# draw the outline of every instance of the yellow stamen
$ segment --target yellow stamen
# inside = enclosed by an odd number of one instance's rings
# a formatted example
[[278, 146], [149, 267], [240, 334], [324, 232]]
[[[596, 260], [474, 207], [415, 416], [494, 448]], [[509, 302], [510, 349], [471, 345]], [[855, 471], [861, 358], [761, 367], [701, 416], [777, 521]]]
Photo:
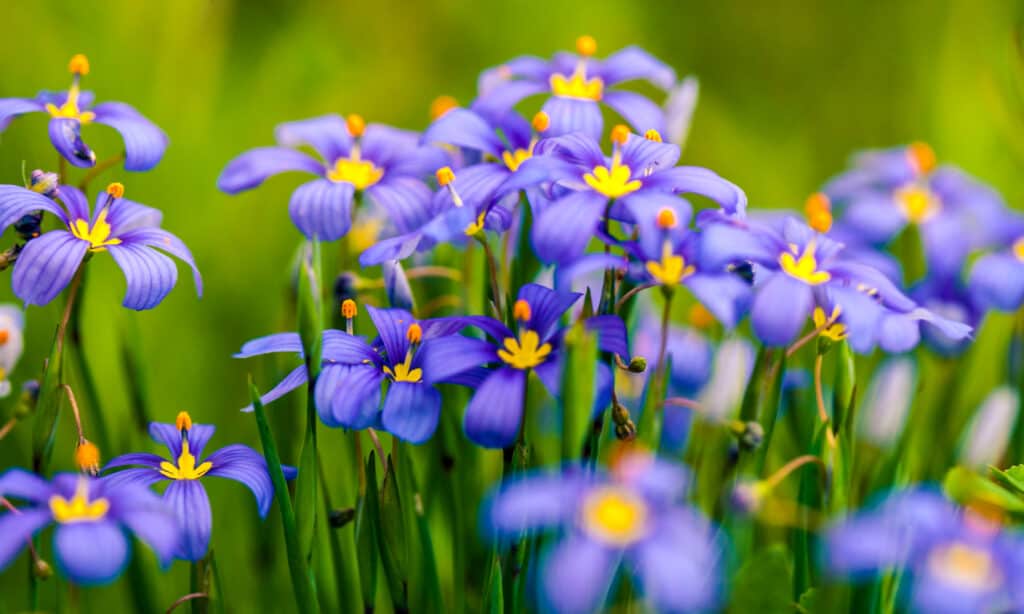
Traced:
[[675, 285], [694, 273], [696, 269], [693, 265], [687, 265], [683, 256], [672, 254], [672, 247], [670, 241], [664, 241], [660, 261], [647, 261], [646, 269], [653, 279], [663, 285], [670, 286]]
[[193, 423], [189, 413], [185, 411], [180, 411], [176, 418], [175, 424], [178, 431], [186, 431], [191, 430]]
[[327, 171], [327, 178], [335, 182], [349, 182], [358, 190], [363, 190], [379, 182], [384, 174], [384, 170], [375, 166], [372, 162], [359, 159], [358, 154], [355, 149], [350, 157], [336, 160], [334, 168]]
[[502, 154], [502, 160], [506, 166], [510, 171], [515, 172], [524, 161], [533, 156], [531, 150], [517, 149], [513, 151], [504, 151]]
[[177, 466], [164, 460], [160, 465], [160, 473], [168, 478], [178, 480], [194, 480], [203, 477], [212, 467], [212, 463], [208, 461], [201, 463], [197, 468], [195, 456], [191, 454], [189, 447], [189, 443], [187, 439], [183, 439], [181, 452], [177, 460]]
[[678, 218], [675, 210], [669, 207], [664, 207], [659, 209], [656, 215], [656, 224], [659, 228], [667, 230], [677, 227], [678, 223]]
[[124, 185], [118, 182], [113, 182], [107, 186], [106, 193], [116, 199], [123, 197], [125, 190]]
[[1016, 258], [1024, 263], [1024, 237], [1022, 237], [1017, 239], [1014, 243], [1012, 247], [1012, 251]]
[[648, 511], [645, 502], [635, 493], [619, 488], [609, 486], [600, 488], [589, 494], [584, 501], [582, 512], [582, 525], [584, 530], [594, 538], [606, 544], [621, 546], [632, 544], [642, 538], [648, 530], [647, 523]]
[[930, 172], [935, 168], [937, 161], [934, 151], [929, 145], [923, 142], [914, 142], [908, 146], [906, 151], [909, 159], [916, 172], [921, 176]]
[[594, 37], [588, 35], [584, 35], [576, 38], [576, 49], [579, 55], [586, 57], [593, 56], [597, 50], [597, 43]]
[[422, 328], [419, 323], [411, 323], [406, 332], [406, 337], [409, 342], [415, 344], [421, 342], [423, 333]]
[[915, 184], [911, 184], [896, 190], [895, 197], [897, 205], [902, 211], [907, 220], [912, 223], [919, 224], [931, 219], [941, 208], [938, 198], [928, 188]]
[[453, 96], [443, 95], [434, 99], [430, 106], [430, 117], [432, 120], [436, 120], [443, 116], [449, 111], [459, 106], [457, 101]]
[[438, 184], [443, 187], [448, 185], [455, 180], [455, 175], [452, 169], [448, 166], [444, 166], [437, 170], [435, 174]]
[[[812, 318], [815, 328], [819, 328], [825, 326], [821, 331], [819, 335], [837, 342], [843, 340], [848, 336], [848, 332], [844, 324], [837, 322], [841, 311], [840, 307], [837, 304], [833, 309], [831, 316], [827, 317], [824, 311], [821, 307], [815, 307]], [[826, 327], [827, 322], [833, 322]]]
[[527, 322], [530, 320], [532, 313], [529, 303], [525, 299], [520, 299], [515, 302], [513, 309], [513, 316], [516, 321]]
[[396, 382], [418, 383], [422, 381], [422, 369], [418, 368], [411, 368], [411, 363], [413, 355], [411, 351], [407, 352], [403, 363], [396, 364], [393, 369], [385, 364], [382, 370]]
[[580, 66], [569, 78], [559, 73], [552, 74], [548, 81], [554, 95], [566, 98], [571, 98], [583, 100], [600, 101], [603, 96], [603, 81], [600, 77], [586, 78], [584, 66]]
[[100, 211], [94, 224], [90, 227], [89, 222], [84, 219], [76, 219], [69, 227], [70, 232], [76, 237], [89, 243], [89, 251], [94, 252], [98, 252], [105, 251], [107, 246], [121, 244], [121, 238], [110, 238], [111, 227], [107, 220], [107, 209], [105, 208]]
[[501, 360], [512, 367], [522, 370], [533, 368], [543, 363], [553, 348], [549, 343], [540, 344], [539, 334], [532, 330], [526, 330], [520, 334], [519, 339], [509, 337], [504, 340], [504, 349], [499, 349], [497, 353]]
[[76, 464], [81, 471], [95, 475], [98, 473], [101, 459], [98, 447], [94, 444], [86, 440], [82, 440], [76, 447], [74, 456]]
[[358, 312], [357, 306], [355, 301], [351, 299], [345, 299], [341, 305], [341, 313], [345, 319], [352, 319], [356, 317]]
[[486, 212], [481, 212], [475, 221], [469, 224], [464, 231], [466, 236], [473, 236], [482, 231], [484, 228]]
[[100, 498], [90, 501], [88, 495], [88, 480], [82, 477], [78, 483], [74, 496], [69, 500], [60, 495], [54, 495], [50, 497], [48, 502], [55, 521], [62, 524], [86, 521], [95, 521], [103, 519], [109, 510], [109, 503], [107, 499]]
[[[818, 265], [815, 255], [816, 246], [812, 241], [805, 248], [801, 255], [796, 247], [792, 245], [792, 252], [785, 252], [779, 256], [779, 263], [783, 271], [793, 277], [810, 285], [819, 285], [827, 282], [832, 278], [829, 272], [816, 269]], [[799, 258], [794, 257], [799, 254]]]
[[594, 190], [610, 198], [617, 198], [631, 193], [641, 188], [642, 184], [640, 180], [631, 180], [632, 173], [628, 166], [622, 165], [616, 156], [612, 159], [611, 168], [600, 166], [594, 167], [593, 172], [584, 175], [583, 180]]
[[367, 126], [364, 119], [361, 115], [355, 114], [350, 114], [346, 119], [346, 124], [348, 131], [352, 137], [357, 138], [361, 137], [364, 133]]
[[620, 146], [625, 145], [629, 137], [630, 133], [629, 127], [623, 124], [619, 124], [614, 126], [610, 134], [610, 140], [614, 143]]
[[84, 54], [75, 54], [70, 60], [68, 66], [69, 72], [75, 75], [86, 75], [90, 72], [90, 67], [88, 59]]
[[545, 111], [538, 111], [533, 117], [531, 123], [533, 129], [538, 133], [542, 133], [548, 130], [550, 123], [550, 117]]
[[87, 124], [95, 119], [95, 114], [91, 111], [80, 111], [78, 104], [80, 94], [80, 90], [76, 80], [69, 89], [67, 98], [63, 105], [59, 107], [52, 103], [48, 103], [44, 106], [49, 114], [55, 118], [63, 118], [76, 119], [82, 124]]
[[645, 132], [644, 137], [647, 141], [648, 140], [661, 143], [663, 141], [662, 137], [658, 131], [654, 129], [650, 129]]
[[938, 546], [929, 553], [927, 560], [929, 571], [936, 577], [941, 578], [949, 584], [975, 591], [986, 591], [996, 589], [1004, 580], [996, 562], [988, 551], [972, 544], [955, 542]]

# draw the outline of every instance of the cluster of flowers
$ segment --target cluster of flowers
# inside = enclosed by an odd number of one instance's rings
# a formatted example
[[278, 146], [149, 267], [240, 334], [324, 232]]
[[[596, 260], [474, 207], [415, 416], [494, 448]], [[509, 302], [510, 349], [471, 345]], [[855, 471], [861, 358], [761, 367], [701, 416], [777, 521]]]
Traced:
[[[933, 152], [923, 143], [860, 155], [852, 168], [807, 200], [804, 216], [749, 211], [742, 189], [707, 168], [677, 165], [695, 95], [693, 83], [644, 51], [631, 47], [597, 60], [595, 40], [581, 36], [575, 53], [517, 58], [481, 75], [478, 98], [465, 108], [444, 100], [434, 106], [434, 120], [422, 135], [337, 114], [280, 124], [273, 145], [245, 152], [226, 166], [217, 185], [228, 194], [251, 190], [276, 174], [297, 171], [316, 176], [293, 191], [288, 209], [295, 225], [309, 241], [338, 241], [368, 218], [385, 233], [358, 257], [364, 267], [383, 265], [391, 308], [366, 307], [376, 335], [365, 338], [353, 333], [359, 306], [351, 297], [340, 304], [347, 329], [323, 331], [314, 398], [322, 424], [349, 429], [379, 429], [417, 445], [437, 431], [445, 383], [473, 389], [462, 420], [467, 438], [485, 448], [510, 448], [522, 434], [528, 382], [533, 373], [556, 400], [562, 394], [566, 339], [575, 326], [595, 334], [604, 359], [597, 369], [594, 416], [612, 409], [617, 435], [629, 441], [637, 431], [617, 399], [616, 372], [645, 370], [627, 339], [628, 303], [643, 290], [659, 288], [666, 312], [682, 286], [702, 305], [691, 319], [734, 329], [749, 321], [755, 337], [767, 347], [792, 347], [807, 328], [860, 352], [908, 352], [925, 339], [944, 352], [962, 349], [985, 309], [1017, 310], [1024, 301], [1024, 219], [1010, 212], [995, 192], [956, 169], [936, 166]], [[510, 477], [493, 492], [482, 517], [497, 541], [549, 526], [563, 532], [544, 558], [539, 599], [558, 612], [583, 612], [601, 607], [620, 565], [629, 570], [646, 599], [659, 611], [712, 609], [720, 601], [723, 546], [717, 528], [687, 502], [688, 474], [678, 463], [633, 449], [610, 463], [608, 473], [573, 463], [560, 471]], [[102, 581], [117, 575], [127, 544], [115, 556], [86, 548], [128, 528], [166, 557], [201, 558], [210, 542], [210, 508], [199, 480], [211, 474], [237, 479], [253, 489], [264, 515], [273, 497], [264, 459], [245, 446], [232, 446], [198, 460], [213, 430], [182, 415], [175, 425], [153, 425], [152, 435], [171, 449], [171, 463], [151, 454], [128, 454], [107, 464], [107, 469], [140, 465], [96, 480], [59, 475], [52, 484], [15, 469], [0, 478], [0, 495], [22, 499], [35, 506], [0, 517], [0, 566], [9, 562], [25, 539], [53, 520], [63, 568], [76, 581]], [[0, 186], [0, 229], [14, 224], [25, 242], [14, 265], [13, 291], [28, 304], [47, 304], [69, 284], [89, 254], [107, 251], [124, 270], [128, 286], [124, 306], [146, 310], [158, 304], [176, 283], [176, 267], [159, 249], [189, 263], [201, 283], [191, 255], [179, 239], [159, 228], [160, 212], [124, 199], [121, 184], [111, 184], [90, 211], [84, 194], [45, 173], [34, 173], [28, 186]], [[1005, 532], [926, 496], [903, 493], [876, 517], [856, 518], [833, 529], [829, 562], [841, 572], [904, 565], [919, 577], [922, 608], [948, 592], [964, 603], [1016, 603], [1020, 564], [1004, 553]], [[531, 283], [509, 289], [492, 273], [492, 313], [417, 319], [402, 261], [424, 260], [437, 246], [482, 243], [493, 263], [492, 240], [528, 248], [504, 251], [505, 265], [526, 274]], [[125, 135], [125, 169], [142, 171], [157, 163], [167, 142], [162, 132], [128, 106], [113, 102], [92, 108], [77, 83], [89, 66], [76, 56], [73, 86], [64, 94], [0, 101], [0, 126], [15, 114], [40, 110], [51, 114], [50, 136], [60, 154], [75, 166], [94, 166], [96, 157], [78, 135], [82, 124], [109, 124]], [[651, 378], [673, 357], [669, 389], [689, 393], [717, 385], [710, 399], [738, 386], [715, 381], [710, 343], [692, 330], [651, 326], [643, 309], [633, 348], [649, 346]], [[267, 404], [311, 380], [299, 333], [278, 333], [247, 342], [236, 358], [287, 352], [304, 361], [261, 399]], [[911, 233], [921, 236], [928, 275], [904, 274], [890, 253]], [[664, 107], [618, 84], [643, 79], [668, 94]], [[167, 522], [146, 487], [170, 479], [163, 497], [172, 519]], [[515, 109], [522, 99], [545, 95], [541, 110], [528, 119]], [[62, 228], [40, 233], [41, 211], [53, 214]], [[605, 131], [605, 107], [626, 121]], [[717, 354], [750, 351], [724, 343]]]

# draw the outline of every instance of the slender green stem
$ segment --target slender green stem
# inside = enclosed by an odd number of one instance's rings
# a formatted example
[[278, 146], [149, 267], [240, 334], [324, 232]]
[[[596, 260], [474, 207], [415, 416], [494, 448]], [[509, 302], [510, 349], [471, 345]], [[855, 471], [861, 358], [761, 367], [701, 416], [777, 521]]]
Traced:
[[125, 153], [123, 152], [99, 162], [85, 175], [79, 183], [79, 189], [86, 192], [90, 184], [94, 179], [107, 170], [116, 165], [125, 159]]
[[497, 319], [505, 321], [505, 311], [502, 304], [500, 284], [498, 276], [498, 266], [493, 251], [484, 236], [477, 239], [484, 249], [487, 262], [495, 310]]
[[[68, 326], [68, 341], [71, 349], [70, 353], [81, 380], [79, 390], [84, 393], [87, 403], [87, 407], [92, 411], [92, 430], [95, 440], [101, 451], [107, 452], [112, 444], [105, 421], [98, 389], [92, 370], [88, 363], [82, 340], [82, 300], [77, 300], [71, 310]], [[85, 285], [85, 274], [83, 265], [80, 283]]]

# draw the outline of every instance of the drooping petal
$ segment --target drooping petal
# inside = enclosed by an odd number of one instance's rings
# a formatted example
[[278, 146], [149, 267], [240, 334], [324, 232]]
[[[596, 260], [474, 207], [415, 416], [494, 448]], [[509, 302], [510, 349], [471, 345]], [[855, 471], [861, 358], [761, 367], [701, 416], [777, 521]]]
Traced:
[[600, 315], [587, 318], [584, 322], [586, 329], [597, 334], [598, 338], [599, 350], [619, 355], [627, 363], [631, 357], [628, 341], [628, 336], [625, 325], [619, 315]]
[[204, 557], [208, 550], [212, 528], [212, 515], [208, 494], [199, 480], [172, 480], [163, 495], [165, 503], [173, 510], [178, 522], [181, 538], [176, 558], [193, 561], [197, 561]]
[[606, 599], [620, 559], [620, 554], [581, 534], [571, 534], [553, 546], [543, 559], [541, 579], [544, 601], [549, 609], [560, 614], [585, 614], [600, 611]]
[[430, 211], [431, 191], [426, 185], [417, 179], [409, 177], [394, 177], [383, 181], [367, 189], [366, 193], [375, 204], [382, 209], [397, 231], [402, 234], [418, 229], [430, 221]]
[[879, 244], [887, 242], [898, 234], [906, 225], [906, 219], [893, 201], [891, 195], [872, 190], [856, 196], [850, 200], [849, 204], [843, 209], [840, 219], [843, 224], [852, 227], [856, 232], [859, 239], [870, 243]]
[[473, 103], [472, 109], [487, 116], [499, 116], [508, 111], [523, 99], [549, 90], [548, 82], [539, 82], [527, 80], [507, 80], [502, 82], [497, 82], [480, 92], [480, 98]]
[[307, 154], [284, 147], [262, 147], [245, 152], [228, 163], [218, 179], [217, 185], [220, 190], [229, 194], [235, 194], [258, 186], [269, 177], [283, 172], [298, 171], [324, 176], [324, 165]]
[[376, 123], [367, 126], [360, 142], [362, 158], [371, 161], [379, 167], [389, 168], [393, 162], [397, 161], [419, 146], [420, 137], [416, 132]]
[[[163, 214], [160, 210], [126, 199], [115, 199], [110, 206], [107, 221], [111, 227], [111, 235], [119, 237], [130, 231], [144, 228], [151, 229], [158, 227], [162, 222]], [[104, 191], [97, 195], [94, 210], [97, 214], [106, 204], [108, 197]]]
[[351, 227], [352, 217], [352, 201], [355, 190], [353, 184], [346, 182], [336, 182], [326, 179], [318, 179], [299, 186], [292, 194], [289, 204], [289, 214], [293, 222], [306, 237], [312, 240], [333, 241], [343, 237]]
[[793, 342], [810, 317], [814, 302], [812, 291], [808, 285], [791, 277], [784, 273], [770, 273], [765, 282], [756, 290], [751, 311], [751, 319], [755, 333], [767, 346], [783, 346]]
[[386, 396], [381, 413], [381, 422], [384, 429], [402, 440], [417, 444], [427, 441], [434, 433], [437, 427], [441, 406], [441, 395], [434, 387], [426, 383], [392, 382]]
[[162, 498], [139, 484], [121, 483], [112, 488], [112, 483], [104, 479], [103, 484], [103, 492], [110, 502], [110, 517], [123, 524], [141, 540], [154, 550], [162, 567], [166, 568], [173, 560], [180, 547], [181, 536], [174, 510], [169, 507]]
[[[583, 189], [585, 185], [582, 180], [583, 172], [580, 166], [557, 155], [535, 155], [522, 163], [518, 168], [495, 192], [495, 198], [501, 198], [523, 189], [534, 188], [546, 182], [556, 182], [560, 184], [573, 184], [575, 188]], [[542, 141], [536, 145], [538, 149], [546, 141]], [[534, 203], [535, 208], [539, 210], [544, 209]], [[583, 136], [581, 135], [566, 135], [571, 136]]]
[[245, 343], [239, 352], [233, 355], [234, 358], [245, 358], [272, 353], [286, 352], [302, 355], [302, 342], [298, 333], [277, 333], [254, 339]]
[[326, 164], [331, 164], [340, 157], [347, 156], [352, 146], [352, 139], [344, 119], [336, 114], [330, 114], [308, 119], [282, 123], [275, 128], [275, 138], [279, 145], [290, 148], [297, 148], [303, 145], [309, 145], [318, 153]]
[[159, 249], [185, 262], [192, 270], [197, 294], [201, 297], [203, 292], [202, 277], [196, 265], [191, 252], [181, 239], [169, 232], [159, 228], [139, 228], [125, 233], [121, 237], [123, 243], [137, 243]]
[[[104, 472], [114, 468], [136, 466], [141, 466], [149, 468], [158, 468], [165, 459], [155, 454], [149, 453], [128, 453], [116, 457], [107, 462], [103, 467]], [[108, 479], [117, 473], [106, 476]], [[161, 444], [163, 441], [161, 431]]]
[[13, 468], [0, 475], [0, 497], [12, 498], [37, 503], [46, 503], [54, 492], [53, 488], [47, 481], [33, 473], [19, 468]]
[[124, 273], [127, 285], [123, 306], [134, 310], [146, 310], [157, 306], [175, 286], [177, 279], [177, 269], [172, 259], [144, 245], [123, 243], [119, 245], [112, 245], [107, 248], [113, 258]]
[[606, 164], [606, 160], [599, 143], [599, 137], [593, 137], [584, 133], [577, 132], [560, 135], [548, 135], [537, 143], [533, 153], [538, 156], [551, 156], [566, 161], [583, 169], [591, 169], [597, 166]]
[[218, 450], [203, 460], [210, 462], [212, 466], [206, 475], [228, 478], [241, 483], [251, 490], [256, 499], [260, 516], [265, 518], [268, 512], [274, 496], [274, 489], [269, 475], [266, 461], [263, 456], [248, 446], [240, 444], [232, 444]]
[[597, 64], [593, 71], [595, 75], [602, 78], [606, 86], [637, 79], [643, 79], [664, 90], [668, 90], [676, 81], [675, 71], [670, 67], [639, 47], [635, 46], [628, 46], [609, 56]]
[[[40, 210], [52, 213], [66, 223], [67, 218], [64, 212], [57, 203], [40, 194], [19, 186], [11, 185], [0, 185], [0, 233], [29, 213]], [[61, 186], [61, 194], [63, 195], [66, 186]], [[70, 191], [77, 192], [76, 188], [70, 188]]]
[[713, 223], [702, 230], [700, 242], [700, 262], [705, 272], [721, 272], [729, 265], [749, 261], [774, 265], [781, 253], [778, 248], [768, 236], [750, 229], [725, 223]]
[[663, 136], [668, 141], [684, 147], [688, 136], [693, 115], [699, 94], [699, 82], [695, 76], [687, 76], [678, 84], [672, 87], [664, 105], [665, 110], [666, 132]]
[[322, 356], [325, 361], [336, 362], [346, 364], [360, 364], [368, 361], [374, 364], [380, 361], [379, 356], [363, 338], [332, 329], [323, 331], [323, 339]]
[[120, 575], [127, 563], [131, 549], [131, 545], [122, 529], [116, 524], [108, 520], [101, 520], [92, 522], [78, 522], [59, 525], [54, 532], [53, 545], [57, 566], [71, 581], [84, 586], [92, 586], [106, 584], [114, 580]]
[[712, 527], [705, 519], [682, 507], [659, 517], [655, 535], [640, 544], [630, 553], [644, 596], [658, 611], [673, 612], [711, 611], [716, 605], [720, 595], [720, 560], [723, 555], [715, 541]]
[[602, 101], [624, 118], [638, 133], [642, 134], [651, 129], [655, 130], [660, 134], [666, 134], [667, 130], [663, 109], [642, 94], [628, 91], [606, 91], [603, 96]]
[[978, 259], [970, 270], [968, 286], [973, 297], [984, 306], [991, 306], [1001, 310], [1011, 312], [1017, 310], [1024, 301], [1024, 262], [1014, 256], [1007, 254], [988, 254]]
[[594, 236], [598, 223], [602, 219], [606, 205], [606, 197], [596, 192], [587, 190], [573, 193], [552, 203], [537, 215], [532, 232], [532, 241], [534, 249], [541, 260], [550, 263], [567, 263], [582, 255], [588, 243]]
[[95, 122], [111, 126], [121, 134], [125, 147], [125, 156], [124, 169], [131, 171], [145, 171], [151, 169], [160, 161], [168, 144], [168, 137], [161, 129], [129, 105], [118, 102], [107, 102], [98, 105], [91, 110], [95, 115]]
[[55, 298], [68, 284], [75, 274], [88, 248], [88, 244], [66, 231], [54, 230], [43, 234], [27, 243], [16, 261], [12, 277], [12, 286], [16, 295], [27, 304], [45, 305]]
[[505, 148], [492, 126], [482, 116], [468, 109], [458, 108], [449, 111], [433, 123], [424, 133], [422, 139], [426, 143], [442, 143], [479, 151], [500, 158]]
[[[634, 134], [630, 134], [627, 141], [622, 150], [622, 163], [626, 165], [636, 174], [650, 170], [652, 172], [674, 167], [678, 161], [681, 151], [678, 145], [648, 139]], [[642, 135], [644, 130], [640, 130]]]
[[565, 135], [578, 132], [587, 135], [594, 139], [600, 139], [603, 131], [603, 118], [598, 103], [592, 100], [586, 100], [556, 96], [552, 96], [545, 103], [541, 109], [548, 115], [550, 122], [549, 127], [546, 133], [553, 136]]
[[406, 335], [409, 326], [416, 321], [410, 313], [403, 309], [381, 309], [367, 305], [366, 308], [384, 346], [389, 362], [394, 363], [404, 360], [406, 352], [409, 347], [409, 342]]
[[[495, 200], [495, 193], [511, 174], [505, 165], [490, 162], [483, 162], [458, 170], [453, 185], [465, 207], [470, 210], [470, 222], [475, 213], [492, 206]], [[446, 211], [457, 207], [449, 190], [439, 190], [434, 194], [432, 207], [439, 212]], [[467, 223], [458, 223], [445, 231], [439, 239], [448, 240], [446, 235], [455, 235], [464, 233]]]
[[728, 329], [735, 327], [740, 321], [749, 309], [752, 301], [752, 287], [737, 275], [728, 273], [714, 275], [697, 273], [686, 278], [684, 283], [705, 307]]
[[387, 261], [396, 261], [405, 259], [415, 253], [424, 240], [424, 234], [419, 231], [415, 231], [379, 241], [375, 244], [361, 253], [359, 257], [359, 264], [367, 267], [377, 265]]
[[[261, 396], [261, 403], [266, 405], [294, 390], [307, 382], [307, 373], [305, 365], [300, 365], [291, 371], [276, 385], [272, 389]], [[254, 410], [253, 405], [249, 405], [240, 410], [244, 412], [250, 412]]]
[[[127, 486], [139, 486], [147, 488], [167, 478], [160, 473], [159, 469], [152, 467], [136, 467], [114, 472], [104, 476], [102, 479], [107, 488], [115, 489]], [[155, 455], [145, 455], [148, 456], [153, 456], [161, 462], [165, 460]], [[115, 465], [109, 464], [103, 469], [105, 470], [110, 467]]]
[[528, 323], [531, 329], [535, 330], [542, 339], [547, 339], [553, 334], [554, 329], [562, 315], [579, 300], [582, 295], [575, 292], [559, 292], [538, 284], [530, 283], [521, 287], [517, 296], [518, 300], [525, 300], [529, 306], [531, 314]]
[[96, 155], [82, 140], [80, 134], [81, 125], [78, 119], [70, 118], [51, 118], [49, 122], [49, 134], [51, 142], [60, 154], [74, 166], [85, 168], [95, 166]]
[[678, 166], [655, 172], [643, 180], [645, 188], [663, 190], [681, 194], [697, 194], [708, 198], [718, 203], [727, 214], [741, 216], [746, 213], [747, 197], [741, 188], [707, 169], [693, 166]]
[[487, 448], [502, 448], [512, 444], [519, 430], [523, 411], [523, 399], [526, 380], [526, 372], [518, 369], [503, 367], [493, 372], [479, 387], [467, 406], [464, 417], [464, 430], [471, 441]]
[[324, 366], [316, 382], [315, 401], [318, 413], [322, 421], [328, 426], [361, 429], [376, 425], [379, 419], [380, 389], [383, 374], [379, 368], [369, 365], [355, 365], [329, 364]]
[[53, 520], [49, 508], [41, 507], [22, 510], [18, 513], [7, 512], [0, 516], [0, 571], [3, 571], [28, 544], [30, 539], [40, 530]]
[[41, 112], [45, 110], [45, 105], [39, 101], [31, 99], [21, 98], [0, 98], [0, 131], [5, 130], [12, 118], [23, 114], [33, 112]]
[[563, 526], [575, 518], [586, 481], [579, 476], [566, 473], [537, 473], [523, 477], [513, 478], [504, 482], [494, 490], [482, 507], [484, 531], [498, 538], [516, 537], [525, 531]]
[[474, 368], [496, 361], [497, 357], [494, 346], [485, 341], [456, 335], [452, 335], [425, 340], [414, 355], [414, 366], [421, 368], [423, 372], [423, 379], [426, 384], [447, 383], [450, 379]]

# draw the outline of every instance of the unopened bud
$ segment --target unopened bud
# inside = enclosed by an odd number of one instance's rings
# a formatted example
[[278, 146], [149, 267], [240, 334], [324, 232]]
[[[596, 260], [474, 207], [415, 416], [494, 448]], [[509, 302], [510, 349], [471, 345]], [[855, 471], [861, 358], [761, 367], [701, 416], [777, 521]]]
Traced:
[[741, 447], [748, 451], [757, 449], [762, 444], [764, 437], [764, 430], [760, 423], [753, 421], [741, 422], [743, 421], [733, 421], [729, 426], [730, 430], [737, 439]]
[[646, 371], [647, 367], [647, 362], [645, 357], [639, 356], [634, 356], [630, 361], [628, 367], [628, 371], [634, 373], [642, 373]]
[[33, 564], [33, 574], [38, 578], [42, 580], [46, 580], [53, 576], [53, 569], [47, 562], [41, 559], [36, 559]]
[[38, 400], [40, 387], [38, 380], [28, 380], [22, 386], [22, 392], [14, 409], [13, 416], [19, 420], [24, 419], [34, 412]]
[[87, 440], [82, 439], [77, 446], [75, 452], [75, 461], [80, 471], [94, 476], [98, 475], [100, 467], [100, 452], [97, 446]]
[[57, 174], [36, 169], [31, 172], [29, 189], [50, 198], [55, 196], [59, 186], [59, 178]]
[[615, 425], [615, 437], [621, 441], [633, 441], [637, 435], [637, 430], [635, 425], [631, 419], [627, 419], [625, 422]]
[[335, 529], [343, 527], [355, 519], [355, 508], [345, 508], [347, 509], [331, 510], [328, 513], [328, 522], [330, 527]]

